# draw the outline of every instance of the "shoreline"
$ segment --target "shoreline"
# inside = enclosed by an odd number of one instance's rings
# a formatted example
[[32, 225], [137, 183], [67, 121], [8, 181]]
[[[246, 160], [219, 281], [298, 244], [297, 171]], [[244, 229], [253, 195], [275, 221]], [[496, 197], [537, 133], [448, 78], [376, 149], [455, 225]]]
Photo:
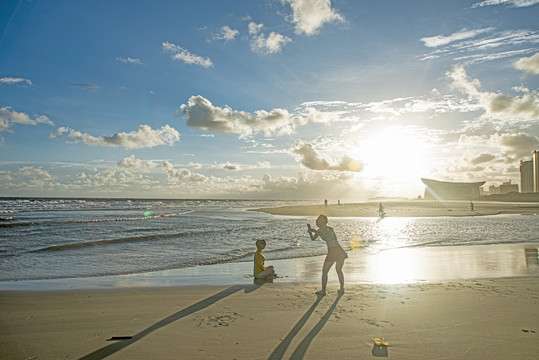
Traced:
[[512, 202], [474, 201], [474, 210], [472, 211], [470, 205], [470, 201], [440, 201], [420, 200], [406, 201], [390, 201], [374, 202], [352, 203], [310, 205], [285, 206], [268, 208], [251, 209], [248, 211], [254, 211], [268, 213], [273, 215], [296, 216], [311, 216], [315, 217], [321, 214], [331, 217], [378, 217], [378, 207], [381, 202], [387, 217], [430, 217], [453, 216], [480, 216], [510, 214], [535, 215], [539, 215], [539, 203], [521, 202]]
[[[390, 248], [374, 253], [363, 247], [348, 250], [348, 258], [343, 269], [347, 283], [360, 284], [377, 284], [427, 282], [464, 280], [483, 278], [513, 278], [539, 276], [539, 243], [459, 245]], [[57, 291], [75, 289], [97, 290], [108, 289], [177, 287], [192, 286], [241, 285], [253, 283], [252, 269], [253, 265], [251, 261], [242, 261], [130, 274], [93, 277], [67, 278], [35, 280], [0, 281], [0, 294], [5, 291]], [[274, 265], [279, 276], [275, 283], [319, 283], [321, 266], [326, 255], [274, 260], [267, 256], [266, 265]], [[330, 270], [329, 281], [337, 281], [335, 272]]]

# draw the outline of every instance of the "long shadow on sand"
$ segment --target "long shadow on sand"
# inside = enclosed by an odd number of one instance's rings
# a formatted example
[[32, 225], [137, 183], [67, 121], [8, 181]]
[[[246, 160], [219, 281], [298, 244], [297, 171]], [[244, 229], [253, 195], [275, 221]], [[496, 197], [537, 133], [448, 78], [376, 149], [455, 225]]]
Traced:
[[316, 300], [313, 304], [296, 324], [284, 339], [272, 353], [268, 359], [269, 360], [277, 360], [282, 359], [283, 356], [290, 344], [293, 339], [298, 333], [305, 324], [323, 297], [318, 295]]
[[218, 293], [196, 303], [169, 316], [149, 327], [145, 329], [128, 339], [113, 343], [95, 351], [79, 359], [88, 360], [96, 360], [105, 358], [117, 352], [150, 334], [151, 333], [176, 321], [203, 309], [215, 303], [220, 300], [241, 290], [243, 290], [247, 293], [251, 292], [261, 287], [257, 285], [234, 285]]
[[334, 302], [331, 306], [319, 321], [307, 335], [297, 347], [291, 356], [289, 360], [300, 360], [304, 358], [306, 352], [310, 345], [312, 341], [317, 335], [327, 322], [337, 305], [339, 301], [343, 294], [338, 294], [338, 295]]

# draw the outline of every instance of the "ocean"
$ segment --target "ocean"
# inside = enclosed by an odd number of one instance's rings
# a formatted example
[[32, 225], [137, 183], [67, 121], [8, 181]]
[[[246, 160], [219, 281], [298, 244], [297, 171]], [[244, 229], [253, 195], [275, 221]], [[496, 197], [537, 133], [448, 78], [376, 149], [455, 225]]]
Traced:
[[[311, 241], [307, 233], [307, 223], [314, 224], [315, 218], [278, 216], [248, 210], [266, 207], [307, 204], [314, 202], [227, 200], [135, 200], [111, 199], [0, 199], [0, 281], [10, 281], [73, 278], [130, 274], [231, 262], [252, 261], [256, 239], [266, 239], [268, 243], [264, 253], [268, 259], [287, 259], [323, 255], [327, 249], [322, 241]], [[330, 218], [330, 225], [334, 228], [340, 243], [346, 249], [360, 249], [368, 254], [396, 248], [471, 245], [539, 243], [539, 223], [537, 215], [497, 215], [474, 217], [379, 218]]]

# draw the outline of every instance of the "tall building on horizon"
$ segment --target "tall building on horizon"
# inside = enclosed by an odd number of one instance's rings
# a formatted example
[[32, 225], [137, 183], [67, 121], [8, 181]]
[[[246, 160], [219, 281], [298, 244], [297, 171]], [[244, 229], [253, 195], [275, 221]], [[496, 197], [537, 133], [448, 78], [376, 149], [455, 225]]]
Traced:
[[539, 151], [535, 149], [533, 155], [530, 160], [526, 161], [520, 161], [520, 193], [535, 193], [539, 192]]
[[520, 160], [520, 193], [530, 193], [535, 192], [534, 183], [533, 160], [525, 161]]
[[533, 156], [532, 161], [533, 159], [533, 172], [534, 188], [534, 192], [539, 192], [539, 151], [535, 150]]

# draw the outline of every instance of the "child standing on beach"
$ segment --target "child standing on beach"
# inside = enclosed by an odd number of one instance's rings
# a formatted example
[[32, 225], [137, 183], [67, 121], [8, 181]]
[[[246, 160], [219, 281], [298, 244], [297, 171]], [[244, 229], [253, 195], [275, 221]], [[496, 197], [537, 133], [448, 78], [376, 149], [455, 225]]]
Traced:
[[328, 222], [328, 218], [324, 215], [320, 215], [316, 220], [316, 224], [319, 229], [315, 231], [308, 223], [308, 232], [311, 240], [314, 240], [320, 236], [327, 244], [328, 252], [323, 265], [322, 274], [322, 289], [316, 292], [317, 295], [326, 295], [326, 287], [328, 279], [328, 272], [335, 262], [336, 264], [336, 271], [338, 275], [340, 285], [339, 294], [344, 294], [344, 275], [342, 271], [344, 261], [348, 256], [344, 249], [339, 244], [333, 228], [327, 226]]
[[257, 240], [256, 242], [257, 250], [255, 254], [254, 261], [254, 275], [256, 279], [264, 279], [269, 280], [275, 278], [275, 271], [273, 266], [265, 267], [264, 262], [265, 264], [265, 257], [262, 250], [266, 247], [266, 240]]

